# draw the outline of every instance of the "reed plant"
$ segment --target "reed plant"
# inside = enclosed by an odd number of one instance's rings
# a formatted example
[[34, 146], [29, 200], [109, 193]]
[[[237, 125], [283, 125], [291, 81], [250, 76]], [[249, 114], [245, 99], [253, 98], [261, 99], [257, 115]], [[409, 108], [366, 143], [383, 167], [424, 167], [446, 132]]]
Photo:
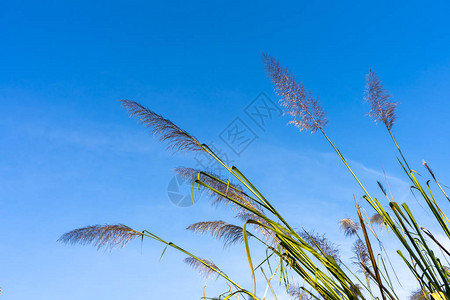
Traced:
[[[397, 275], [393, 269], [386, 267], [391, 264], [389, 255], [399, 255], [416, 280], [419, 288], [410, 299], [450, 299], [450, 270], [443, 264], [442, 257], [450, 256], [449, 250], [444, 247], [444, 241], [438, 240], [432, 232], [418, 223], [408, 204], [396, 202], [379, 182], [380, 190], [371, 194], [326, 131], [328, 120], [325, 112], [319, 102], [290, 71], [269, 55], [263, 54], [263, 63], [285, 114], [291, 117], [290, 123], [303, 131], [321, 134], [342, 162], [343, 166], [360, 186], [359, 198], [355, 200], [356, 221], [349, 218], [342, 219], [340, 224], [347, 236], [354, 239], [353, 248], [355, 255], [352, 261], [342, 260], [336, 246], [323, 235], [314, 232], [298, 231], [276, 210], [276, 203], [266, 198], [257, 187], [238, 167], [228, 164], [209, 147], [169, 120], [138, 103], [130, 100], [121, 100], [122, 105], [132, 117], [152, 131], [171, 151], [204, 152], [218, 162], [227, 172], [228, 176], [224, 177], [202, 170], [184, 167], [178, 168], [174, 171], [192, 184], [192, 193], [201, 193], [209, 197], [213, 205], [222, 203], [235, 211], [238, 224], [230, 224], [223, 221], [205, 221], [190, 225], [187, 229], [198, 234], [208, 234], [229, 246], [241, 242], [245, 250], [253, 281], [252, 286], [244, 286], [232, 278], [219, 266], [176, 244], [163, 239], [151, 231], [133, 229], [121, 224], [89, 226], [71, 231], [61, 236], [59, 241], [71, 244], [90, 244], [99, 248], [111, 248], [122, 247], [132, 240], [146, 238], [155, 240], [187, 255], [185, 262], [206, 276], [214, 275], [226, 281], [230, 288], [214, 298], [226, 300], [233, 298], [261, 299], [277, 298], [272, 282], [275, 277], [294, 299], [325, 299], [329, 300], [354, 299], [399, 299], [393, 280]], [[411, 191], [430, 213], [432, 220], [448, 239], [450, 239], [449, 221], [442, 208], [450, 199], [427, 163], [422, 162], [432, 179], [424, 182], [417, 172], [411, 168], [393, 133], [397, 104], [371, 69], [366, 78], [364, 101], [370, 105], [369, 116], [376, 122], [384, 124], [398, 154], [398, 162], [411, 184]], [[389, 234], [398, 240], [400, 246], [396, 253], [388, 253], [374, 227], [384, 227]], [[254, 261], [248, 239], [254, 239], [267, 254], [263, 261]], [[267, 283], [262, 291], [256, 285], [256, 277], [261, 271]], [[439, 200], [431, 188], [434, 184], [442, 195]], [[359, 206], [362, 202], [367, 204], [372, 216]], [[376, 192], [382, 195], [383, 200], [373, 197]], [[354, 272], [350, 264], [356, 265], [359, 272]]]

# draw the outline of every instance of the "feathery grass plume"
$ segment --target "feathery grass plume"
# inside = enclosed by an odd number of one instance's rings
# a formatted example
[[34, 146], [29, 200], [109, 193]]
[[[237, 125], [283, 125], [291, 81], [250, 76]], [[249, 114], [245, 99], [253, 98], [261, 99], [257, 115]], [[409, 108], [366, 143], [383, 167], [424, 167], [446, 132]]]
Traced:
[[384, 226], [384, 222], [383, 218], [380, 214], [376, 213], [370, 217], [370, 222], [373, 224], [375, 224], [379, 226], [380, 227]]
[[323, 298], [318, 298], [316, 297], [311, 295], [311, 294], [300, 287], [292, 285], [289, 285], [288, 290], [288, 294], [295, 300], [306, 300], [321, 299]]
[[124, 108], [127, 110], [130, 116], [135, 118], [142, 124], [148, 128], [152, 128], [152, 133], [159, 136], [160, 141], [168, 143], [168, 149], [174, 150], [175, 152], [180, 151], [205, 151], [199, 141], [184, 130], [180, 128], [167, 119], [134, 101], [128, 100], [119, 100]]
[[366, 273], [365, 267], [372, 271], [372, 267], [370, 261], [370, 257], [366, 246], [362, 240], [358, 238], [354, 244], [353, 245], [353, 252], [355, 253], [355, 257], [352, 258], [354, 259], [353, 263], [359, 267], [361, 272], [362, 272], [368, 277]]
[[323, 235], [313, 232], [309, 232], [305, 231], [303, 232], [298, 232], [301, 238], [318, 252], [323, 252], [325, 255], [333, 257], [335, 261], [339, 264], [341, 263], [340, 255], [338, 247], [327, 238]]
[[[219, 194], [207, 188], [203, 188], [212, 200], [212, 205], [215, 206], [221, 204], [230, 205], [233, 210], [237, 211], [237, 218], [245, 222], [249, 220], [254, 220], [263, 226], [259, 226], [252, 223], [258, 233], [259, 232], [270, 245], [274, 245], [278, 243], [278, 241], [273, 232], [264, 227], [269, 225], [264, 219], [251, 211], [246, 209], [245, 207], [252, 209], [263, 215], [265, 215], [263, 208], [245, 193], [240, 185], [238, 185], [231, 183], [227, 185], [213, 178], [220, 178], [218, 175], [207, 173], [213, 177], [207, 176], [197, 169], [183, 167], [179, 167], [174, 170], [174, 172], [192, 183], [199, 178], [203, 182], [238, 202], [244, 206], [242, 207]], [[220, 180], [227, 182], [224, 178]]]
[[447, 199], [449, 201], [450, 201], [450, 197], [447, 194], [443, 189], [441, 185], [437, 180], [434, 173], [428, 165], [425, 160], [422, 160], [422, 162], [424, 166], [428, 171], [444, 195]]
[[433, 171], [431, 169], [428, 165], [425, 160], [422, 160], [422, 162], [424, 166], [428, 171], [431, 175], [434, 180], [436, 180], [436, 178]]
[[[246, 195], [241, 186], [232, 183], [226, 184], [214, 179], [217, 178], [225, 182], [228, 181], [215, 174], [207, 173], [213, 177], [204, 175], [201, 170], [197, 169], [183, 167], [179, 167], [174, 169], [175, 173], [179, 175], [192, 183], [198, 179], [222, 193], [242, 204], [259, 212], [263, 213], [262, 208], [254, 201], [248, 196]], [[233, 205], [233, 208], [239, 211], [245, 210], [243, 208], [230, 201], [226, 198], [220, 195], [209, 189], [205, 189], [210, 197], [211, 197], [212, 201], [212, 205], [217, 205], [221, 203]]]
[[205, 259], [201, 259], [199, 260], [195, 258], [191, 257], [188, 257], [184, 259], [184, 262], [191, 266], [193, 268], [197, 270], [200, 274], [206, 278], [209, 278], [212, 274], [216, 273], [215, 269], [220, 271], [218, 267], [211, 261]]
[[117, 248], [121, 248], [135, 238], [142, 237], [142, 233], [123, 225], [117, 224], [119, 225], [98, 225], [90, 226], [73, 230], [62, 235], [57, 241], [67, 244], [75, 244], [86, 245], [91, 244], [99, 249], [103, 247], [110, 250]]
[[263, 53], [263, 61], [267, 73], [274, 85], [276, 94], [282, 98], [278, 101], [284, 108], [284, 113], [289, 115], [294, 119], [288, 123], [293, 124], [301, 130], [306, 130], [312, 132], [312, 133], [318, 130], [323, 130], [328, 121], [325, 113], [320, 105], [318, 100], [313, 97], [311, 92], [306, 90], [302, 83], [296, 81], [294, 76], [287, 68], [283, 68], [280, 63], [271, 56], [267, 54]]
[[380, 181], [377, 181], [377, 183], [384, 195], [387, 196], [387, 194], [386, 190]]
[[358, 223], [349, 218], [343, 218], [340, 222], [340, 226], [344, 231], [345, 236], [352, 236], [356, 234], [357, 232], [361, 227]]
[[[243, 234], [243, 228], [239, 226], [227, 223], [223, 221], [209, 221], [205, 222], [200, 222], [192, 224], [186, 228], [186, 229], [196, 233], [202, 233], [200, 234], [208, 233], [214, 237], [218, 239], [222, 239], [224, 243], [224, 247], [226, 247], [236, 243], [244, 241]], [[248, 234], [249, 236], [253, 236], [249, 233]]]
[[371, 109], [368, 115], [373, 118], [375, 122], [383, 122], [390, 131], [394, 123], [396, 118], [395, 109], [398, 104], [397, 102], [391, 101], [391, 96], [388, 91], [383, 88], [381, 81], [371, 68], [369, 72], [366, 76], [366, 86], [364, 94], [364, 100], [370, 104]]
[[276, 237], [276, 235], [272, 229], [267, 229], [272, 227], [267, 221], [255, 214], [249, 211], [240, 211], [236, 216], [236, 217], [244, 222], [246, 222], [250, 220], [256, 221], [259, 225], [253, 223], [250, 225], [254, 225], [255, 231], [262, 235], [266, 243], [271, 246], [274, 247], [278, 244], [279, 244], [280, 240]]

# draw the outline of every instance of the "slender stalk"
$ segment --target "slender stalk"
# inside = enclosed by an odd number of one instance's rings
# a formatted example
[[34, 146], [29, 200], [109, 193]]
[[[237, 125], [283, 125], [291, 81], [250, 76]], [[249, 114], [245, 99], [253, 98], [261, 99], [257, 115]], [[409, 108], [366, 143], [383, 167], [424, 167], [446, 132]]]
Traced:
[[365, 222], [362, 216], [360, 209], [358, 205], [356, 205], [356, 207], [361, 226], [361, 228], [363, 232], [370, 257], [375, 274], [375, 277], [379, 287], [381, 295], [383, 299], [383, 300], [387, 300], [386, 299], [383, 292], [383, 286], [378, 269], [375, 258], [374, 257], [371, 245], [366, 229], [365, 224]]

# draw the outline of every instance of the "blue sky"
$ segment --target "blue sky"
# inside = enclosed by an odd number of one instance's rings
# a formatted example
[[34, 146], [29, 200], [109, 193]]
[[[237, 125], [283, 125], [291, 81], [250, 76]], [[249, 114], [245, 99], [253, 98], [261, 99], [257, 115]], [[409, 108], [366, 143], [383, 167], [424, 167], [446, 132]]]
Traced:
[[[262, 130], [243, 111], [263, 91], [276, 103], [270, 82], [265, 75], [261, 61], [261, 51], [270, 53], [291, 69], [301, 81], [320, 98], [329, 119], [327, 130], [370, 187], [375, 189], [376, 180], [383, 180], [382, 167], [388, 174], [396, 199], [414, 204], [388, 136], [382, 126], [376, 126], [365, 114], [369, 109], [362, 101], [365, 74], [373, 67], [397, 101], [401, 102], [394, 131], [413, 167], [422, 172], [421, 160], [426, 159], [443, 183], [450, 183], [448, 153], [450, 78], [450, 4], [443, 2], [404, 1], [288, 2], [249, 1], [245, 2], [177, 1], [76, 1], [7, 1], [0, 2], [0, 96], [2, 116], [0, 120], [0, 262], [0, 282], [4, 299], [159, 299], [200, 299], [205, 281], [182, 262], [183, 256], [173, 251], [167, 251], [162, 261], [158, 260], [163, 247], [151, 241], [130, 243], [125, 249], [106, 254], [91, 247], [69, 247], [55, 242], [61, 234], [72, 229], [92, 224], [123, 223], [138, 229], [147, 229], [228, 267], [229, 273], [250, 284], [243, 246], [226, 249], [212, 239], [196, 236], [183, 229], [191, 223], [203, 220], [232, 220], [232, 213], [225, 208], [211, 208], [205, 198], [186, 208], [176, 207], [168, 200], [167, 187], [173, 176], [172, 168], [182, 165], [194, 167], [196, 163], [192, 154], [171, 154], [141, 126], [129, 118], [116, 100], [129, 99], [137, 101], [170, 119], [204, 142], [217, 144], [257, 184], [294, 226], [328, 233], [348, 257], [350, 244], [337, 227], [338, 219], [355, 215], [352, 194], [363, 195], [321, 136], [302, 132], [287, 124], [287, 117], [273, 117]], [[218, 136], [237, 116], [259, 136], [240, 156], [235, 155]], [[223, 287], [223, 283], [208, 281], [209, 296]], [[406, 282], [403, 295], [415, 288], [414, 282]]]

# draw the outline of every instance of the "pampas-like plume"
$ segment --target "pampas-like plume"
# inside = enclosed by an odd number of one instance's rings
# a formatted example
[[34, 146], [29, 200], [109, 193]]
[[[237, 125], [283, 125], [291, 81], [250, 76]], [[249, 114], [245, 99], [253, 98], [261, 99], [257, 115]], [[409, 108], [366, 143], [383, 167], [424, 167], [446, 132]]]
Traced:
[[262, 235], [267, 243], [273, 247], [275, 247], [279, 242], [279, 240], [273, 230], [267, 228], [272, 228], [272, 227], [267, 221], [255, 214], [251, 212], [247, 211], [240, 211], [236, 216], [236, 217], [244, 222], [246, 222], [250, 220], [256, 221], [259, 225], [252, 223], [253, 226], [255, 226], [255, 230]]
[[[262, 208], [253, 200], [245, 194], [240, 186], [232, 183], [226, 184], [212, 178], [201, 173], [201, 170], [190, 168], [182, 167], [178, 167], [174, 171], [179, 175], [187, 180], [192, 183], [198, 179], [208, 185], [227, 196], [235, 200], [245, 206], [255, 210], [263, 214]], [[233, 202], [219, 194], [209, 189], [206, 189], [207, 193], [212, 199], [212, 205], [217, 205], [221, 203], [227, 204], [231, 204], [238, 212], [242, 211], [247, 212], [245, 209]], [[220, 179], [219, 175], [207, 173], [212, 176]], [[222, 181], [227, 182], [227, 179], [221, 179]]]
[[386, 190], [380, 181], [377, 181], [377, 183], [384, 195], [387, 196], [387, 194]]
[[[276, 238], [273, 233], [264, 227], [269, 225], [265, 220], [245, 207], [256, 211], [265, 216], [265, 214], [261, 206], [248, 196], [245, 193], [240, 186], [232, 183], [228, 185], [203, 174], [200, 170], [191, 168], [181, 167], [175, 169], [175, 172], [192, 183], [199, 178], [201, 181], [245, 206], [243, 207], [222, 196], [211, 190], [206, 188], [206, 192], [212, 198], [212, 205], [217, 205], [223, 203], [226, 205], [230, 205], [237, 213], [237, 217], [246, 223], [249, 220], [254, 220], [263, 226], [259, 226], [254, 224], [258, 232], [261, 233], [269, 244], [276, 244], [278, 240]], [[215, 174], [208, 174], [216, 178], [220, 178]], [[227, 182], [227, 180], [221, 179], [222, 181]]]
[[211, 261], [204, 259], [199, 259], [201, 260], [192, 257], [188, 257], [184, 259], [184, 262], [191, 266], [193, 268], [199, 271], [200, 274], [206, 278], [210, 277], [213, 274], [217, 272], [216, 270], [220, 271], [216, 265]]
[[123, 225], [93, 225], [95, 226], [90, 226], [73, 230], [62, 235], [57, 241], [67, 244], [77, 244], [86, 245], [91, 244], [95, 246], [98, 250], [103, 247], [110, 250], [114, 248], [120, 248], [124, 246], [133, 239], [142, 236], [142, 233]]
[[344, 230], [344, 234], [347, 236], [351, 236], [356, 234], [359, 229], [361, 228], [360, 225], [349, 218], [345, 218], [340, 221], [340, 227]]
[[[202, 233], [200, 234], [209, 233], [214, 237], [218, 239], [222, 239], [224, 243], [224, 247], [226, 247], [236, 243], [244, 241], [243, 234], [243, 228], [239, 226], [227, 223], [223, 221], [209, 221], [207, 222], [201, 222], [195, 223], [187, 227], [186, 229], [192, 231], [196, 233]], [[249, 233], [248, 234], [249, 236], [253, 236]]]
[[382, 216], [380, 214], [376, 213], [370, 218], [370, 222], [373, 224], [375, 224], [381, 227], [384, 225], [384, 221]]
[[288, 290], [288, 294], [295, 300], [306, 300], [321, 299], [314, 296], [314, 297], [310, 294], [304, 290], [300, 287], [293, 285], [289, 285]]
[[439, 187], [444, 195], [447, 199], [449, 201], [450, 201], [450, 197], [447, 194], [443, 189], [441, 185], [437, 180], [434, 173], [425, 161], [423, 159], [423, 164], [426, 169], [428, 170], [431, 175], [433, 179]]
[[168, 142], [168, 149], [174, 150], [175, 152], [180, 151], [205, 151], [199, 141], [184, 130], [180, 128], [167, 119], [136, 102], [129, 100], [120, 100], [123, 106], [128, 112], [130, 116], [135, 118], [142, 124], [148, 128], [152, 128], [152, 133], [159, 136], [160, 141]]
[[370, 261], [370, 257], [366, 246], [362, 240], [358, 238], [356, 242], [354, 243], [353, 247], [353, 251], [356, 255], [357, 256], [353, 257], [354, 261], [353, 264], [357, 265], [360, 269], [360, 271], [364, 273], [366, 277], [368, 275], [366, 272], [365, 268], [368, 268], [370, 271], [372, 268]]
[[323, 130], [328, 121], [324, 112], [317, 99], [312, 96], [311, 92], [306, 90], [302, 83], [296, 81], [294, 76], [287, 68], [283, 68], [280, 63], [271, 56], [263, 53], [263, 61], [265, 68], [275, 87], [274, 88], [277, 95], [282, 98], [278, 101], [284, 108], [284, 113], [289, 115], [294, 119], [288, 123], [293, 124], [301, 130], [305, 130], [314, 132], [320, 129]]
[[305, 232], [299, 232], [299, 234], [305, 242], [306, 242], [313, 248], [317, 251], [322, 251], [325, 255], [333, 257], [337, 263], [341, 263], [339, 251], [338, 247], [325, 237], [325, 235], [321, 235], [317, 233], [303, 231]]
[[422, 162], [424, 166], [428, 171], [431, 175], [434, 180], [436, 181], [436, 178], [433, 172], [424, 159], [423, 161], [422, 159]]
[[376, 122], [383, 122], [390, 131], [394, 123], [396, 118], [395, 109], [398, 103], [391, 100], [391, 96], [388, 91], [384, 89], [380, 79], [378, 77], [372, 69], [366, 76], [366, 86], [364, 96], [364, 100], [370, 104], [371, 109], [368, 115]]

